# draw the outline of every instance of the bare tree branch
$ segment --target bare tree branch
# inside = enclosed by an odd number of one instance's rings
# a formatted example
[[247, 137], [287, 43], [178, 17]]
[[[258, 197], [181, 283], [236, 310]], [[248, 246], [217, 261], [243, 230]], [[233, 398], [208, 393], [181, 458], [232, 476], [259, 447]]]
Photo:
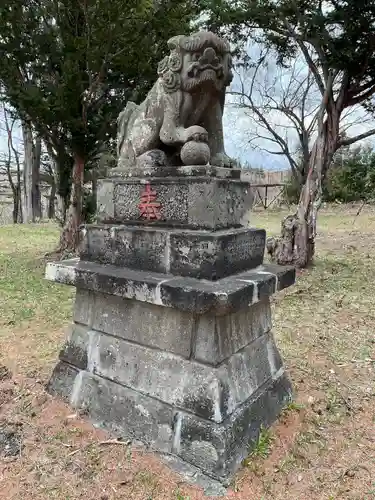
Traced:
[[373, 81], [373, 85], [366, 91], [351, 98], [347, 100], [346, 106], [353, 106], [356, 104], [361, 103], [365, 100], [372, 96], [375, 92], [375, 84]]
[[305, 44], [303, 39], [300, 37], [298, 35], [290, 24], [285, 20], [284, 23], [288, 31], [288, 34], [295, 40], [304, 56], [307, 64], [311, 71], [314, 76], [317, 85], [319, 89], [321, 94], [324, 95], [325, 93], [325, 87], [321, 76], [318, 69], [311, 56], [308, 49]]
[[259, 108], [254, 105], [252, 99], [250, 95], [243, 94], [239, 92], [232, 91], [231, 94], [236, 95], [247, 98], [251, 104], [248, 106], [256, 116], [264, 127], [271, 135], [273, 137], [267, 139], [278, 144], [281, 149], [283, 154], [287, 157], [294, 175], [298, 178], [298, 165], [294, 159], [289, 149], [287, 142], [279, 135], [271, 124], [266, 117], [264, 113], [261, 112]]
[[344, 146], [348, 146], [373, 135], [375, 134], [375, 129], [371, 129], [371, 130], [353, 137], [341, 140], [338, 143], [338, 148]]
[[[23, 218], [22, 210], [21, 189], [21, 178], [20, 157], [19, 152], [15, 149], [13, 141], [13, 128], [16, 121], [14, 117], [11, 124], [9, 124], [8, 116], [8, 112], [3, 101], [2, 106], [5, 125], [7, 133], [8, 157], [6, 161], [6, 170], [8, 181], [12, 190], [13, 200], [13, 222], [22, 222]], [[17, 167], [16, 171], [17, 175], [17, 181], [15, 184], [12, 174], [11, 168], [12, 152], [14, 155]]]
[[7, 133], [8, 153], [8, 162], [11, 163], [12, 155], [13, 152], [17, 167], [18, 170], [20, 170], [20, 154], [16, 149], [13, 142], [13, 130], [16, 120], [17, 119], [13, 118], [11, 124], [9, 124], [8, 116], [8, 112], [6, 108], [4, 103], [3, 102], [2, 109], [3, 107], [4, 119]]

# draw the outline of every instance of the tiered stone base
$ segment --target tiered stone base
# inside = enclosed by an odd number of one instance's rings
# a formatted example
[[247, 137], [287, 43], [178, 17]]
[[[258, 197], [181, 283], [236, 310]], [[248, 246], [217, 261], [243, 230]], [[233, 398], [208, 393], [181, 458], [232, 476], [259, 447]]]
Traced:
[[81, 259], [47, 265], [47, 279], [76, 287], [77, 291], [73, 326], [49, 385], [49, 392], [62, 396], [74, 407], [84, 409], [93, 422], [109, 429], [120, 436], [143, 442], [169, 459], [195, 469], [204, 478], [227, 483], [249, 451], [261, 428], [272, 423], [291, 396], [291, 389], [271, 332], [270, 295], [294, 283], [294, 269], [263, 265], [265, 230], [241, 228], [241, 219], [250, 208], [252, 195], [248, 185], [241, 181], [241, 171], [204, 166], [199, 167], [180, 167], [168, 170], [155, 168], [117, 172], [115, 177], [103, 180], [98, 191], [98, 224], [85, 226]]
[[226, 483], [249, 452], [250, 443], [257, 438], [261, 425], [271, 425], [291, 396], [291, 389], [272, 335], [269, 296], [294, 281], [294, 270], [269, 265], [214, 282], [143, 272], [73, 260], [48, 266], [47, 277], [53, 281], [77, 286], [73, 326], [49, 385], [49, 392], [63, 396], [73, 407], [83, 409], [94, 422], [123, 437], [139, 440], [160, 452], [174, 455], [198, 468], [207, 476]]

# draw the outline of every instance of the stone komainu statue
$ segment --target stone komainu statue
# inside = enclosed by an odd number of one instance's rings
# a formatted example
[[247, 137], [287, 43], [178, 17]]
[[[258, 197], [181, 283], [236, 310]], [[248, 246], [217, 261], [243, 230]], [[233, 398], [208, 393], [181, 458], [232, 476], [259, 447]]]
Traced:
[[224, 152], [222, 119], [226, 88], [232, 80], [232, 61], [228, 43], [210, 32], [200, 32], [189, 36], [177, 36], [169, 40], [170, 53], [158, 65], [158, 79], [146, 98], [139, 106], [130, 101], [118, 117], [118, 135], [117, 139], [118, 157], [118, 168], [122, 169], [131, 166], [160, 165], [205, 164], [209, 161], [213, 166], [232, 167], [232, 161]]

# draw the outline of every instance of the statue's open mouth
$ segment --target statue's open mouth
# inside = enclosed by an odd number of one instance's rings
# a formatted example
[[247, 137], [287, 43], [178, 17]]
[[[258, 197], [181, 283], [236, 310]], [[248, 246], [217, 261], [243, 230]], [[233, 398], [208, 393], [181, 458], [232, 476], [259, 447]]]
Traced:
[[223, 69], [222, 65], [214, 66], [211, 64], [207, 64], [205, 65], [197, 65], [190, 69], [188, 73], [189, 78], [190, 77], [195, 78], [201, 75], [205, 74], [206, 78], [208, 75], [212, 75], [212, 78], [222, 78], [223, 74]]

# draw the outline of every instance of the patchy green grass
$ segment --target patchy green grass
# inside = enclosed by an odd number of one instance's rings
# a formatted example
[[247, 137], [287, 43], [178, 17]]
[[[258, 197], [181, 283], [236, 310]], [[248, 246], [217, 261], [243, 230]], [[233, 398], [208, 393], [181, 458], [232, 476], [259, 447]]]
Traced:
[[264, 459], [270, 455], [271, 451], [271, 447], [274, 440], [275, 439], [270, 429], [261, 427], [259, 435], [257, 441], [250, 452], [249, 457], [244, 460], [244, 465], [248, 466], [255, 460], [259, 458]]
[[179, 492], [181, 491], [176, 491], [175, 494], [175, 500], [191, 500], [189, 496], [186, 496], [181, 493]]
[[0, 227], [0, 293], [2, 304], [0, 315], [0, 327], [10, 325], [18, 327], [26, 320], [41, 318], [52, 326], [58, 326], [68, 319], [70, 312], [72, 293], [65, 287], [57, 287], [51, 283], [44, 281], [43, 277], [45, 264], [43, 260], [43, 255], [55, 247], [58, 240], [58, 228], [52, 225], [27, 225]]
[[284, 413], [293, 412], [299, 412], [303, 410], [305, 406], [298, 403], [295, 401], [291, 401], [284, 407], [283, 411]]
[[7, 362], [11, 364], [13, 370], [24, 372], [33, 369], [34, 361], [38, 368], [47, 361], [52, 362], [56, 355], [56, 332], [61, 337], [61, 327], [68, 323], [72, 308], [74, 291], [67, 287], [58, 286], [44, 280], [44, 255], [49, 251], [53, 250], [57, 243], [59, 232], [58, 228], [51, 224], [41, 224], [39, 225], [25, 225], [0, 227], [0, 296], [1, 300], [0, 319], [0, 362]]
[[[316, 261], [312, 268], [299, 273], [296, 285], [276, 295], [272, 301], [275, 336], [293, 383], [296, 399], [285, 408], [278, 423], [269, 430], [263, 431], [251, 458], [251, 465], [239, 472], [233, 485], [236, 499], [293, 500], [369, 500], [375, 497], [375, 416], [375, 235], [375, 210], [367, 207], [357, 216], [357, 207], [331, 207], [324, 208], [319, 218]], [[60, 500], [85, 498], [89, 500], [128, 498], [134, 500], [199, 500], [204, 498], [198, 489], [189, 487], [169, 471], [153, 456], [128, 446], [102, 444], [109, 438], [93, 428], [68, 408], [45, 394], [43, 385], [54, 365], [67, 328], [70, 322], [74, 290], [47, 282], [43, 278], [45, 253], [53, 249], [58, 239], [58, 229], [52, 225], [0, 227], [0, 362], [13, 372], [12, 380], [6, 375], [0, 383], [0, 417], [23, 426], [25, 441], [22, 457], [13, 462], [0, 462], [0, 498], [32, 500]], [[285, 211], [255, 211], [251, 225], [266, 228], [269, 234], [277, 234]]]

